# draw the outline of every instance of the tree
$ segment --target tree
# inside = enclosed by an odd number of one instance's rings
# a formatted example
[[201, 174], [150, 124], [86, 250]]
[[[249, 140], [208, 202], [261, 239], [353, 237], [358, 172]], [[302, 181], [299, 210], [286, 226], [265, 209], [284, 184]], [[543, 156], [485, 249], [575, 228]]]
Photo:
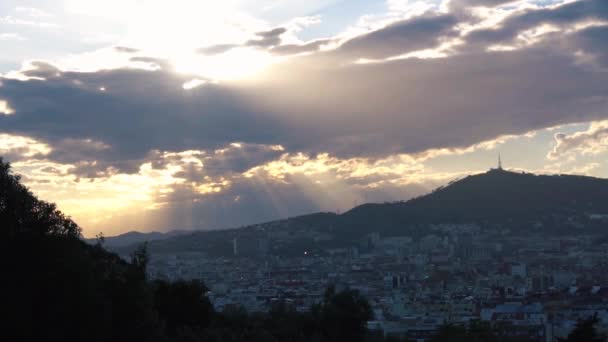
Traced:
[[158, 280], [153, 283], [154, 291], [154, 307], [160, 318], [166, 325], [169, 336], [176, 336], [179, 332], [187, 329], [193, 331], [199, 330], [208, 326], [214, 313], [213, 307], [206, 295], [208, 290], [206, 286], [198, 281], [178, 281], [171, 283], [162, 280]]
[[466, 326], [464, 326], [449, 324], [443, 324], [438, 330], [435, 334], [431, 337], [430, 342], [464, 342], [469, 341], [469, 337]]
[[490, 342], [499, 340], [495, 331], [490, 323], [485, 321], [477, 320], [473, 320], [469, 322], [468, 330], [468, 334], [469, 338], [468, 341], [475, 342]]
[[146, 244], [141, 245], [131, 256], [130, 263], [103, 248], [103, 235], [99, 235], [96, 245], [89, 245], [80, 238], [80, 227], [51, 204], [37, 199], [10, 170], [10, 165], [0, 160], [0, 258], [3, 262], [3, 289], [0, 293], [1, 310], [4, 318], [0, 336], [1, 341], [59, 340], [100, 342], [111, 341], [213, 342], [252, 341], [334, 342], [341, 341], [363, 342], [366, 336], [366, 323], [372, 316], [371, 306], [357, 290], [346, 290], [337, 293], [333, 287], [328, 289], [321, 304], [313, 306], [311, 313], [301, 313], [284, 306], [279, 306], [267, 314], [249, 314], [243, 310], [227, 313], [215, 313], [206, 293], [208, 289], [199, 281], [149, 282], [146, 278], [146, 270], [149, 258]]
[[80, 237], [81, 231], [80, 227], [73, 221], [57, 209], [55, 204], [50, 203], [37, 199], [29, 190], [29, 189], [20, 183], [20, 177], [12, 172], [10, 164], [5, 162], [0, 156], [0, 221], [3, 224], [3, 228], [0, 232], [4, 238], [13, 239], [18, 235], [25, 235], [23, 234], [42, 236], [46, 235], [63, 236], [68, 236], [74, 238]]
[[131, 263], [139, 273], [140, 279], [146, 279], [147, 265], [149, 261], [149, 257], [148, 253], [147, 242], [144, 242], [135, 249], [131, 255]]
[[601, 342], [606, 341], [606, 334], [599, 334], [594, 326], [599, 322], [599, 320], [597, 313], [592, 316], [586, 319], [580, 319], [573, 330], [566, 339], [560, 339], [560, 341], [567, 342]]
[[2, 289], [0, 296], [3, 324], [0, 340], [11, 340], [28, 341], [32, 340], [125, 341], [156, 341], [161, 334], [157, 327], [147, 286], [141, 272], [141, 265], [145, 265], [145, 258], [137, 257], [138, 267], [129, 264], [116, 255], [108, 252], [101, 245], [91, 246], [80, 239], [80, 229], [76, 223], [57, 209], [55, 205], [38, 199], [21, 183], [19, 176], [13, 174], [9, 164], [0, 160], [0, 259], [3, 263]]
[[505, 338], [499, 337], [496, 331], [492, 327], [489, 322], [485, 322], [477, 320], [474, 320], [469, 322], [468, 326], [461, 325], [447, 324], [442, 325], [434, 335], [430, 339], [431, 342], [444, 342], [442, 341], [451, 342], [487, 342], [511, 340]]
[[373, 313], [367, 300], [356, 290], [347, 289], [337, 293], [333, 286], [327, 289], [322, 303], [312, 308], [313, 315], [317, 317], [324, 340], [329, 342], [344, 341], [363, 341], [367, 332], [366, 323], [373, 318]]

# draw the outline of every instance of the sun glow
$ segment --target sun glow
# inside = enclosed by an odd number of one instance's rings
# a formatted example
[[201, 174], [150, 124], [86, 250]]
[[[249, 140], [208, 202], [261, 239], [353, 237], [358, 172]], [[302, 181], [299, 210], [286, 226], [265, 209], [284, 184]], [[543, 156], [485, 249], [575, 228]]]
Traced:
[[175, 70], [180, 73], [197, 75], [215, 80], [232, 80], [252, 78], [269, 66], [277, 61], [277, 58], [272, 56], [268, 52], [256, 50], [248, 48], [237, 48], [222, 54], [210, 56], [205, 56], [194, 54], [189, 54], [177, 57], [172, 60]]
[[[256, 19], [242, 11], [243, 0], [210, 1], [206, 0], [177, 0], [170, 2], [159, 0], [122, 1], [112, 0], [102, 2], [90, 0], [69, 0], [67, 8], [73, 12], [104, 17], [123, 24], [128, 28], [119, 45], [135, 48], [142, 54], [168, 60], [177, 72], [192, 75], [211, 80], [231, 80], [249, 78], [273, 62], [273, 58], [268, 52], [250, 47], [243, 46], [244, 42], [253, 39], [256, 32], [272, 29], [265, 21]], [[196, 52], [200, 48], [215, 45], [230, 45], [236, 48], [214, 55], [204, 55]], [[186, 88], [195, 87], [199, 85], [188, 84]]]

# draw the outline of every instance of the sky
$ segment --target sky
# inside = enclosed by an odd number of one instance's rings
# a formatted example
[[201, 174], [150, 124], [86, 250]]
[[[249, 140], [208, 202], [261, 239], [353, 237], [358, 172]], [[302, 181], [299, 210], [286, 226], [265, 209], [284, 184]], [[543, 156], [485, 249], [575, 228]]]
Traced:
[[113, 235], [133, 230], [150, 231], [217, 229], [234, 227], [320, 211], [343, 212], [361, 203], [407, 200], [451, 181], [496, 167], [499, 152], [507, 170], [548, 174], [568, 173], [608, 178], [608, 0], [231, 0], [215, 1], [197, 0], [3, 0], [0, 9], [0, 154], [38, 197], [53, 202], [82, 226], [84, 236]]

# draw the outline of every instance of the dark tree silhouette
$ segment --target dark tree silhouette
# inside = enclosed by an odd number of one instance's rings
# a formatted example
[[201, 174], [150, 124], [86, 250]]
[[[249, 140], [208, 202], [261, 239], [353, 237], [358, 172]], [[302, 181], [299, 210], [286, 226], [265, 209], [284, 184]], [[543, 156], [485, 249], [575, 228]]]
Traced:
[[147, 264], [148, 266], [149, 258], [147, 247], [147, 242], [142, 243], [144, 244], [139, 245], [131, 255], [131, 265], [138, 271], [139, 275], [142, 280], [146, 278]]
[[313, 306], [312, 313], [320, 320], [320, 329], [323, 335], [325, 341], [331, 342], [344, 341], [363, 341], [366, 334], [366, 322], [373, 318], [373, 313], [368, 302], [358, 291], [349, 289], [336, 293], [335, 287], [329, 287], [326, 291], [323, 302], [317, 306]]
[[5, 341], [54, 340], [108, 341], [143, 340], [154, 341], [159, 333], [152, 309], [152, 299], [139, 270], [115, 255], [105, 251], [101, 245], [94, 246], [88, 245], [80, 239], [80, 229], [76, 223], [57, 209], [55, 205], [38, 199], [21, 183], [19, 176], [13, 174], [9, 164], [0, 159], [0, 259], [4, 263], [2, 281], [3, 289], [0, 293], [4, 320], [0, 338]]
[[450, 324], [446, 324], [441, 326], [437, 332], [431, 337], [430, 342], [463, 342], [470, 341], [470, 337], [468, 333], [467, 328], [464, 326]]
[[155, 308], [158, 313], [160, 318], [166, 325], [169, 336], [176, 336], [181, 331], [188, 329], [196, 331], [206, 327], [210, 324], [214, 312], [213, 307], [206, 295], [207, 290], [206, 286], [198, 281], [179, 281], [172, 283], [159, 280], [154, 282], [154, 288]]
[[323, 302], [312, 307], [311, 312], [301, 313], [284, 306], [277, 306], [268, 314], [250, 314], [241, 309], [217, 314], [206, 296], [207, 288], [200, 282], [149, 282], [146, 278], [148, 256], [146, 244], [142, 245], [132, 255], [129, 263], [103, 248], [103, 235], [99, 235], [96, 243], [90, 246], [81, 239], [78, 225], [58, 210], [55, 205], [39, 200], [20, 182], [20, 178], [12, 173], [9, 164], [0, 160], [0, 259], [4, 264], [0, 298], [3, 329], [0, 329], [0, 341], [139, 341], [161, 342], [178, 341], [234, 342], [247, 341], [274, 341], [311, 342], [364, 341], [367, 334], [366, 323], [372, 316], [370, 305], [356, 290], [337, 291], [332, 287], [327, 290]]
[[586, 319], [582, 319], [578, 321], [574, 329], [568, 336], [566, 339], [560, 339], [560, 341], [567, 342], [602, 342], [606, 341], [607, 337], [606, 335], [598, 333], [595, 327], [599, 320], [597, 313], [592, 316]]
[[5, 163], [0, 156], [0, 222], [2, 222], [2, 229], [0, 233], [4, 237], [8, 239], [13, 239], [19, 234], [65, 236], [76, 237], [80, 236], [81, 231], [77, 224], [58, 210], [54, 204], [39, 200], [33, 195], [29, 189], [20, 183], [20, 177], [12, 173], [11, 168], [9, 163]]

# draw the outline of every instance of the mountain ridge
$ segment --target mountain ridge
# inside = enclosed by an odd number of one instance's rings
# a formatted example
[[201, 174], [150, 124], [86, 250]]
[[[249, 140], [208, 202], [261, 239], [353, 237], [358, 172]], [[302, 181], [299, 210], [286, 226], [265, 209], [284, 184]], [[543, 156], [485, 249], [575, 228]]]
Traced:
[[[134, 244], [139, 244], [144, 242], [148, 242], [162, 240], [190, 233], [190, 231], [182, 230], [173, 230], [166, 232], [160, 232], [156, 231], [148, 232], [142, 232], [133, 230], [122, 234], [107, 237], [103, 237], [105, 247], [116, 248], [123, 247]], [[97, 242], [99, 238], [85, 238], [86, 242], [93, 244]]]
[[514, 172], [501, 169], [493, 169], [484, 173], [472, 175], [453, 181], [426, 194], [406, 201], [362, 204], [340, 215], [333, 213], [316, 213], [226, 230], [193, 232], [188, 234], [152, 242], [151, 247], [163, 250], [205, 250], [212, 241], [224, 245], [223, 249], [230, 249], [230, 244], [224, 240], [254, 231], [290, 230], [313, 230], [337, 236], [344, 243], [350, 243], [372, 232], [376, 232], [387, 236], [424, 234], [424, 226], [445, 223], [473, 223], [485, 225], [507, 225], [513, 229], [526, 229], [535, 222], [541, 221], [557, 231], [573, 216], [583, 218], [592, 214], [608, 214], [608, 179], [574, 175], [540, 175]]

